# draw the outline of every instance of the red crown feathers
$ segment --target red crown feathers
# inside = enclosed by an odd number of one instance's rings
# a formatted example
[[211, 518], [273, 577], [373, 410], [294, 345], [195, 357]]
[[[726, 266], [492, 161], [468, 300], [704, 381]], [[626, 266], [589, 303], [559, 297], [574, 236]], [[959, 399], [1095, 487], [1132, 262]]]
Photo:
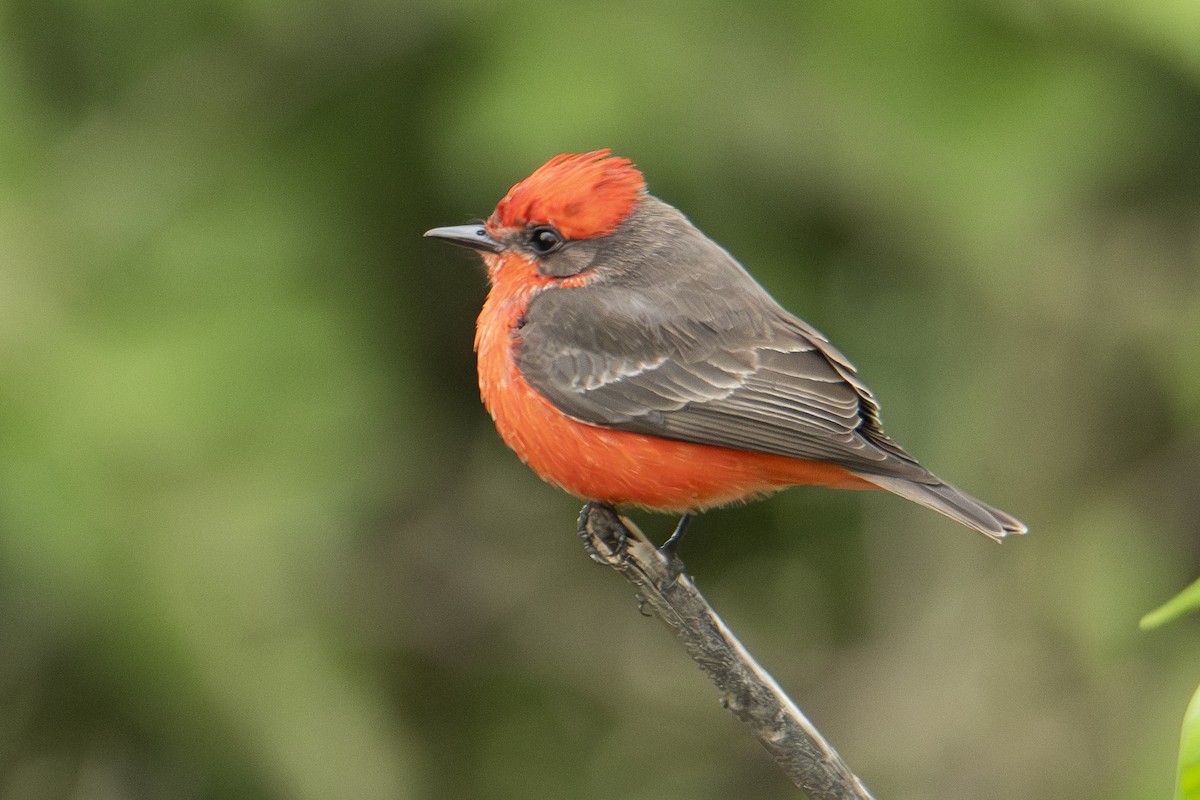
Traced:
[[549, 160], [528, 177], [514, 186], [498, 204], [487, 224], [489, 228], [509, 228], [535, 224], [551, 224], [567, 239], [587, 239], [611, 233], [628, 215], [646, 188], [643, 176], [629, 159], [611, 156], [608, 148], [582, 154], [561, 154]]

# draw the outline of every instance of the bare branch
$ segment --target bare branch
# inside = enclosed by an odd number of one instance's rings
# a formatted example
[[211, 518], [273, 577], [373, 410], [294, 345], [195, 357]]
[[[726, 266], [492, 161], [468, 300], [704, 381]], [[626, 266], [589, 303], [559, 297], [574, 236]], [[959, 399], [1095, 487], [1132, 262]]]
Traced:
[[646, 608], [650, 609], [676, 632], [687, 652], [720, 690], [722, 704], [746, 725], [788, 775], [813, 800], [872, 800], [871, 794], [767, 672], [755, 660], [712, 609], [677, 562], [674, 567], [637, 527], [617, 514], [610, 506], [589, 503], [580, 514], [579, 535], [593, 559], [618, 571], [637, 588]]

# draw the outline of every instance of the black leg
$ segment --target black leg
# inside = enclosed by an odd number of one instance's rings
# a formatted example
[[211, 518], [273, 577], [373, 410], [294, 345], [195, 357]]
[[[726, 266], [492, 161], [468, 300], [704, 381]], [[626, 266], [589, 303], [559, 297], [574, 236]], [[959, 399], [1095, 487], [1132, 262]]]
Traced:
[[676, 552], [685, 535], [691, 520], [691, 514], [685, 513], [680, 518], [673, 532], [666, 542], [662, 545], [661, 549], [663, 552], [673, 556]]
[[684, 571], [684, 566], [677, 554], [678, 548], [685, 535], [691, 520], [691, 514], [685, 513], [680, 518], [672, 534], [660, 549], [669, 563], [672, 574], [676, 577]]

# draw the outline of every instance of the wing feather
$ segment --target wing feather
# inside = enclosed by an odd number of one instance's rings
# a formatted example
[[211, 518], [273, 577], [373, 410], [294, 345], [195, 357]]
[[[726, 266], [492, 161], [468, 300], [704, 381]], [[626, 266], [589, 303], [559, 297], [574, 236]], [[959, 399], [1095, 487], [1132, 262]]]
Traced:
[[[728, 313], [722, 297], [714, 299], [715, 307], [676, 314], [667, 325], [639, 313], [652, 308], [657, 316], [672, 305], [670, 293], [664, 293], [659, 304], [639, 302], [625, 307], [605, 296], [603, 286], [545, 291], [531, 305], [520, 332], [519, 365], [525, 379], [564, 413], [588, 423], [698, 443], [831, 462], [853, 470], [921, 481], [931, 476], [881, 432], [875, 400], [857, 378], [852, 366], [816, 332], [767, 299], [758, 313]], [[593, 317], [586, 325], [579, 322], [589, 312]]]
[[592, 273], [584, 287], [549, 287], [533, 298], [515, 332], [517, 365], [526, 381], [565, 414], [591, 424], [679, 440], [838, 464], [868, 481], [934, 509], [996, 539], [1026, 530], [1024, 524], [938, 480], [882, 432], [877, 401], [847, 359], [818, 331], [780, 307], [730, 255], [698, 231], [676, 209], [646, 195], [614, 235], [568, 243], [567, 253]]
[[546, 288], [533, 298], [515, 334], [518, 367], [526, 381], [565, 414], [591, 424], [704, 444], [831, 462], [851, 470], [923, 482], [937, 481], [883, 433], [875, 399], [848, 361], [821, 333], [779, 306], [729, 254], [694, 228], [678, 211], [651, 197], [645, 197], [614, 235], [567, 244], [592, 272], [586, 286]]

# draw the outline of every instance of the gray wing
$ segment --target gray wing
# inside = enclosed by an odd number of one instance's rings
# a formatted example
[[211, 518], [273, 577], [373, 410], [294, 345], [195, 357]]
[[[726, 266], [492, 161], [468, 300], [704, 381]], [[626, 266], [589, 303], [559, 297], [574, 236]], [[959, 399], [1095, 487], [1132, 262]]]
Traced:
[[848, 361], [821, 334], [780, 307], [725, 251], [702, 235], [677, 210], [647, 195], [619, 228], [620, 235], [577, 241], [549, 256], [545, 274], [563, 276], [594, 270], [591, 281], [579, 288], [551, 287], [534, 297], [515, 331], [517, 363], [525, 380], [565, 414], [588, 423], [689, 442], [835, 463], [879, 486], [946, 515], [997, 540], [1027, 530], [1021, 521], [939, 480], [883, 434], [877, 404]]
[[553, 288], [536, 297], [519, 331], [518, 361], [523, 377], [565, 414], [592, 424], [690, 442], [828, 462], [859, 472], [927, 483], [938, 480], [883, 434], [874, 398], [845, 359], [822, 335], [778, 306], [755, 284], [750, 292], [714, 292], [693, 285], [635, 291], [593, 285], [581, 289]]

